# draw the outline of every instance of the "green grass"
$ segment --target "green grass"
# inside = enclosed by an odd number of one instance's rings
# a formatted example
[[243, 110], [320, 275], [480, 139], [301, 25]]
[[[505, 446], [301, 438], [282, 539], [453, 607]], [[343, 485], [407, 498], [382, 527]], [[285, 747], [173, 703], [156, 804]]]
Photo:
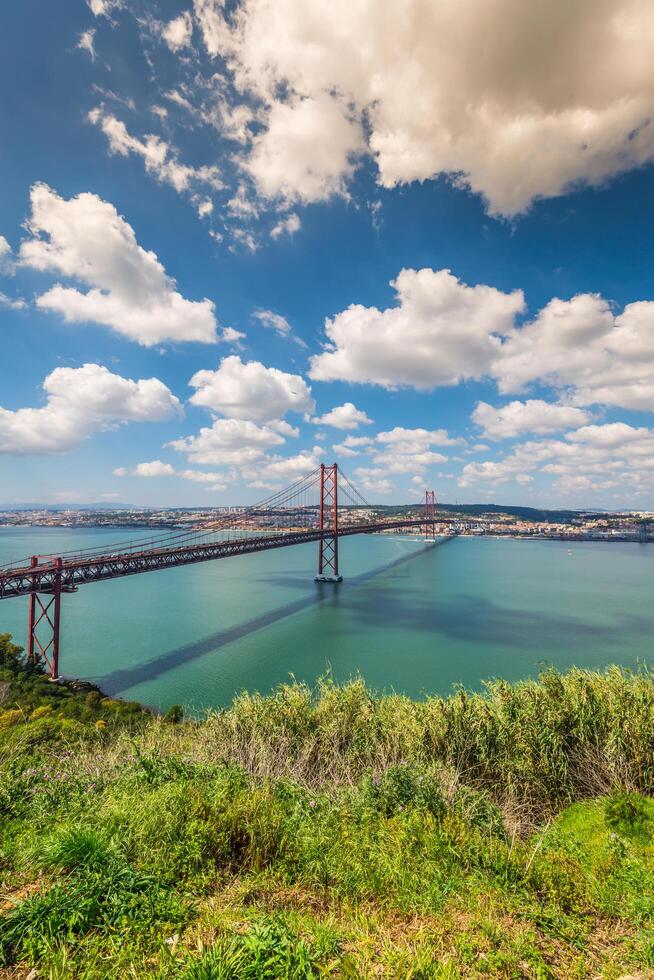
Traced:
[[233, 978], [384, 977], [396, 978], [654, 976], [654, 678], [620, 671], [547, 673], [536, 682], [490, 684], [484, 696], [464, 693], [417, 702], [401, 697], [375, 697], [359, 680], [340, 688], [324, 681], [315, 692], [294, 683], [267, 696], [245, 695], [201, 721], [177, 722], [106, 704], [66, 706], [67, 694], [45, 716], [25, 707], [25, 667], [7, 638], [0, 652], [8, 695], [0, 710], [17, 712], [0, 729], [0, 976], [20, 977], [36, 966], [42, 977]]

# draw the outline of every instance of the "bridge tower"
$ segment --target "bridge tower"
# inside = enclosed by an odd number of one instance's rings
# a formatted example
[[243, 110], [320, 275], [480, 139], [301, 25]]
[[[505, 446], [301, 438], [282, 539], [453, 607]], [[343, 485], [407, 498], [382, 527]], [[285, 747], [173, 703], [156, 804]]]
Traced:
[[435, 491], [425, 490], [425, 541], [434, 542], [436, 538], [435, 527], [435, 510], [436, 504], [435, 495]]
[[[29, 595], [28, 648], [28, 664], [35, 666], [39, 663], [47, 668], [53, 681], [59, 677], [60, 632], [62, 584], [61, 578], [62, 558], [57, 558], [54, 563], [55, 571], [47, 591], [38, 592], [34, 590]], [[38, 566], [38, 556], [32, 556], [30, 563], [31, 568]]]
[[320, 531], [318, 569], [315, 581], [337, 583], [342, 581], [342, 577], [339, 573], [338, 561], [338, 466], [335, 462], [330, 466], [321, 463], [320, 472], [320, 494], [319, 527]]

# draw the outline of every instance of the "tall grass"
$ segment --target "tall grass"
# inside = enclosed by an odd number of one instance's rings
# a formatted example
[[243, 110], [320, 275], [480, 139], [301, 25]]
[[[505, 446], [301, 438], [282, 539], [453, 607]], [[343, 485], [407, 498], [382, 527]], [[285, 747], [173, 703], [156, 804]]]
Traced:
[[181, 724], [147, 716], [128, 728], [71, 727], [53, 714], [10, 726], [0, 740], [0, 961], [35, 966], [52, 977], [310, 977], [617, 976], [633, 967], [654, 968], [654, 802], [654, 677], [613, 668], [604, 673], [575, 670], [513, 685], [494, 680], [481, 695], [464, 692], [417, 702], [401, 696], [376, 697], [360, 679], [339, 687], [324, 679], [315, 690], [301, 684], [284, 684], [270, 695], [242, 694], [226, 709]]
[[463, 785], [487, 791], [501, 806], [521, 810], [528, 821], [540, 821], [570, 802], [603, 794], [617, 784], [645, 793], [654, 792], [654, 679], [648, 671], [631, 672], [614, 667], [603, 673], [575, 669], [563, 674], [548, 670], [537, 679], [512, 685], [500, 680], [489, 682], [484, 693], [470, 694], [461, 689], [449, 698], [428, 698], [420, 703], [399, 695], [376, 697], [360, 679], [339, 687], [324, 679], [315, 690], [303, 684], [284, 684], [269, 695], [243, 693], [226, 709], [209, 713], [205, 720], [174, 727], [154, 718], [138, 736], [123, 735], [107, 750], [107, 764], [119, 768], [139, 752], [144, 760], [153, 754], [194, 765], [234, 764], [256, 779], [290, 779], [307, 788], [353, 786], [367, 773], [378, 776], [400, 762], [438, 768], [446, 794]]

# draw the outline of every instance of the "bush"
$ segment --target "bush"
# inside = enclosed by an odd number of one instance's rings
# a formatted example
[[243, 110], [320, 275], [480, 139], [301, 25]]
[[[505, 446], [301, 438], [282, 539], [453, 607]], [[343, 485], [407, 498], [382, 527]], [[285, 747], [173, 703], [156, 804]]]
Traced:
[[646, 837], [650, 831], [650, 813], [646, 802], [640, 794], [619, 790], [610, 795], [605, 802], [605, 818], [608, 825], [618, 834], [628, 837]]
[[245, 935], [222, 936], [212, 949], [183, 973], [184, 980], [309, 980], [325, 975], [324, 962], [338, 953], [337, 943], [319, 944], [300, 938], [279, 922], [273, 920], [256, 923]]
[[0, 712], [0, 731], [8, 729], [25, 721], [25, 716], [22, 710], [18, 709], [11, 709]]

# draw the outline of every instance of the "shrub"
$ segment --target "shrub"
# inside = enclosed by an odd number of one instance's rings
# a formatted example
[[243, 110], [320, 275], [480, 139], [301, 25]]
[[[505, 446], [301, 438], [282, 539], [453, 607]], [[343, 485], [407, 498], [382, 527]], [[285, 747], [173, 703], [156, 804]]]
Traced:
[[0, 712], [0, 730], [6, 730], [25, 721], [25, 716], [22, 710], [18, 709], [11, 709]]
[[338, 953], [337, 943], [321, 944], [298, 937], [280, 922], [272, 920], [256, 923], [245, 935], [222, 936], [206, 954], [183, 973], [184, 980], [309, 980], [325, 975], [324, 962]]
[[605, 800], [605, 818], [608, 825], [616, 832], [623, 836], [630, 837], [639, 837], [646, 836], [650, 828], [650, 812], [645, 801], [641, 795], [637, 793], [618, 790]]
[[30, 721], [34, 721], [45, 717], [49, 717], [53, 711], [53, 707], [50, 705], [41, 705], [33, 710], [30, 715]]

